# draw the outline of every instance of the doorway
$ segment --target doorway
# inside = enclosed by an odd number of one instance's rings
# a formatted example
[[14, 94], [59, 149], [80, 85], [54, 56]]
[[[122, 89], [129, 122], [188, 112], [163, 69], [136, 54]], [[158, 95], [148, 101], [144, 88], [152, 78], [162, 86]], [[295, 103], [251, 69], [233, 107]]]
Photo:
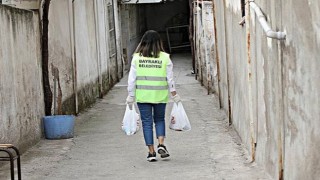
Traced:
[[190, 51], [189, 32], [189, 16], [190, 18], [189, 2], [184, 0], [177, 0], [173, 1], [169, 1], [165, 3], [157, 4], [147, 4], [145, 7], [145, 11], [146, 27], [148, 30], [151, 29], [157, 31], [161, 36], [164, 43], [164, 47], [168, 53], [174, 53]]
[[182, 53], [191, 53], [191, 47], [189, 39], [189, 30], [190, 12], [189, 1], [183, 0], [173, 0], [160, 3], [148, 3], [126, 4], [125, 3], [120, 6], [121, 21], [122, 37], [122, 42], [123, 52], [126, 59], [126, 65], [128, 69], [132, 55], [141, 38], [145, 31], [150, 30], [154, 30], [158, 32], [162, 38], [164, 47], [166, 52], [171, 54]]

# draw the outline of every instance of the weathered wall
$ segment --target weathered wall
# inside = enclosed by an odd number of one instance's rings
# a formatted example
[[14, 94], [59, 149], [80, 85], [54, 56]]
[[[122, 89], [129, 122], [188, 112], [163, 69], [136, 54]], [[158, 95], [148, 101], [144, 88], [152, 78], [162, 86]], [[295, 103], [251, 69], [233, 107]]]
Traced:
[[40, 50], [39, 15], [35, 12], [16, 9], [0, 5], [0, 64], [0, 143], [13, 143], [23, 150], [39, 140], [42, 134], [41, 125], [41, 118], [44, 114], [44, 105], [42, 85], [41, 58]]
[[[49, 33], [48, 37], [49, 41], [49, 76], [52, 93], [56, 92], [56, 95], [53, 101], [57, 104], [55, 109], [53, 105], [52, 108], [58, 114], [58, 109], [64, 113], [70, 114], [75, 113], [75, 108], [74, 83], [73, 72], [74, 70], [72, 45], [71, 45], [73, 37], [71, 33], [72, 29], [72, 23], [70, 23], [70, 16], [72, 16], [69, 11], [69, 1], [57, 0], [59, 1], [51, 1], [49, 13]], [[53, 74], [53, 69], [56, 69], [58, 72], [58, 76], [55, 82]], [[54, 86], [54, 82], [57, 84]]]
[[[283, 167], [282, 159], [283, 153], [283, 113], [282, 85], [281, 60], [279, 48], [280, 41], [267, 38], [259, 22], [258, 22], [254, 11], [250, 8], [250, 18], [247, 19], [250, 32], [250, 46], [252, 74], [252, 107], [255, 108], [252, 113], [253, 120], [257, 122], [256, 131], [257, 134], [256, 139], [257, 144], [256, 149], [256, 161], [261, 164], [263, 164], [268, 172], [275, 178], [279, 178], [281, 175], [281, 170]], [[269, 2], [262, 3], [256, 2], [267, 16], [272, 29], [283, 30], [281, 23], [276, 17], [281, 17], [281, 10], [275, 7], [281, 7], [281, 3], [279, 1], [275, 2]]]
[[216, 92], [218, 95], [218, 87], [217, 66], [216, 57], [214, 44], [215, 40], [213, 13], [212, 2], [203, 2], [194, 8], [195, 9], [194, 14], [194, 34], [195, 54], [197, 61], [196, 65], [197, 73], [197, 78], [201, 83], [203, 85], [208, 89], [208, 93], [212, 92]]
[[[116, 5], [110, 0], [80, 1], [63, 0], [51, 1], [49, 13], [49, 75], [51, 90], [56, 93], [55, 100], [56, 106], [52, 106], [53, 113], [68, 114], [74, 114], [94, 103], [97, 97], [102, 97], [122, 76], [122, 56], [119, 43], [115, 38], [120, 38], [118, 19], [114, 19], [117, 15]], [[0, 49], [0, 123], [0, 143], [12, 143], [23, 150], [33, 145], [42, 137], [42, 125], [41, 120], [44, 114], [44, 106], [42, 81], [39, 15], [35, 12], [16, 9], [5, 6], [0, 6], [0, 41], [3, 45]], [[58, 78], [55, 85], [53, 77]], [[110, 27], [114, 29], [111, 35]]]
[[[97, 0], [95, 8], [96, 12], [95, 17], [95, 22], [99, 22], [94, 24], [96, 28], [95, 31], [97, 36], [96, 37], [96, 42], [98, 49], [96, 49], [97, 51], [97, 59], [98, 65], [97, 69], [99, 76], [99, 80], [98, 85], [100, 88], [100, 94], [105, 94], [110, 88], [111, 87], [110, 76], [111, 71], [110, 70], [110, 59], [109, 42], [108, 44], [109, 40], [114, 42], [115, 39], [110, 39], [110, 37], [108, 33], [107, 33], [109, 28], [108, 25], [108, 20], [109, 18], [107, 12], [106, 14], [108, 7], [107, 9], [106, 3], [105, 1]], [[112, 74], [116, 75], [116, 72]]]
[[[320, 146], [320, 109], [320, 75], [319, 71], [320, 63], [319, 59], [320, 55], [320, 28], [319, 24], [320, 20], [320, 1], [314, 1], [302, 0], [293, 2], [288, 0], [282, 0], [280, 4], [274, 1], [268, 5], [279, 4], [281, 8], [277, 9], [281, 11], [281, 21], [283, 30], [287, 32], [287, 39], [281, 45], [282, 56], [280, 60], [282, 64], [283, 103], [284, 111], [283, 110], [285, 144], [284, 151], [284, 177], [287, 179], [318, 179], [320, 175], [320, 156], [319, 152]], [[272, 20], [278, 19], [280, 16], [273, 16]], [[277, 49], [277, 46], [272, 47]]]
[[[233, 124], [252, 156], [258, 164], [263, 165], [270, 175], [276, 179], [283, 177], [285, 179], [318, 179], [320, 172], [319, 163], [320, 157], [318, 152], [320, 119], [319, 100], [319, 74], [316, 69], [320, 68], [320, 64], [317, 58], [320, 54], [319, 50], [320, 40], [320, 29], [317, 23], [320, 19], [320, 3], [305, 0], [293, 3], [287, 0], [274, 0], [268, 1], [256, 0], [255, 3], [260, 7], [272, 29], [276, 31], [283, 31], [287, 33], [286, 40], [278, 40], [267, 38], [253, 10], [246, 4], [246, 21], [244, 27], [237, 24], [241, 19], [241, 6], [240, 1], [232, 0], [219, 1], [215, 0], [214, 4], [216, 24], [217, 56], [220, 67], [220, 79], [219, 83], [221, 104], [224, 108], [230, 107], [228, 111]], [[300, 6], [305, 6], [306, 10], [302, 10]], [[227, 105], [229, 92], [230, 102]]]
[[[218, 79], [218, 84], [220, 104], [221, 108], [222, 108], [227, 111], [225, 112], [230, 112], [229, 109], [229, 90], [228, 86], [229, 82], [228, 77], [228, 54], [226, 53], [226, 49], [227, 43], [226, 45], [225, 24], [225, 19], [224, 15], [225, 11], [224, 5], [224, 1], [214, 1], [213, 4], [213, 11], [215, 39], [215, 45], [216, 57], [214, 57], [219, 67], [219, 70], [217, 67]], [[219, 73], [219, 72], [223, 72], [224, 73]]]
[[227, 0], [223, 2], [214, 1], [215, 5], [217, 42], [217, 50], [220, 69], [220, 78], [219, 89], [222, 108], [223, 107], [228, 110], [229, 117], [230, 121], [237, 130], [243, 142], [251, 154], [252, 148], [253, 140], [250, 126], [251, 122], [250, 115], [250, 106], [249, 81], [248, 56], [246, 38], [247, 40], [246, 28], [238, 24], [241, 18], [241, 6], [240, 1], [231, 0]]
[[94, 1], [75, 1], [74, 4], [75, 38], [76, 66], [77, 88], [78, 94], [79, 110], [83, 109], [87, 103], [93, 103], [98, 96], [99, 98], [99, 82], [98, 78], [99, 74], [98, 67], [99, 69], [98, 62], [97, 46], [96, 41], [96, 30], [94, 8]]
[[[80, 111], [89, 105], [95, 102], [96, 98], [101, 97], [122, 77], [122, 56], [117, 48], [121, 48], [116, 43], [115, 25], [113, 10], [114, 8], [111, 0], [79, 1], [70, 1], [59, 0], [52, 1], [49, 13], [49, 42], [50, 66], [56, 67], [59, 71], [61, 89], [57, 86], [57, 102], [59, 102], [59, 92], [61, 92], [62, 104], [58, 103], [58, 107], [62, 106], [62, 113], [74, 113]], [[50, 68], [51, 86], [53, 92], [54, 90], [54, 83], [52, 73], [52, 68]], [[112, 34], [108, 31], [113, 29]]]

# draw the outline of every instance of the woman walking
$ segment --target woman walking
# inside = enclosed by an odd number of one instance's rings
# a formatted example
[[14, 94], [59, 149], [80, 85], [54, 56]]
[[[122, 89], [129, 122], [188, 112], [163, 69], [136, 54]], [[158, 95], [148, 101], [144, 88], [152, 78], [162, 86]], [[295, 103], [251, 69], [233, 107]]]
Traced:
[[128, 79], [128, 96], [126, 100], [130, 107], [136, 101], [141, 114], [142, 125], [145, 143], [149, 151], [147, 158], [148, 162], [156, 161], [156, 152], [154, 147], [153, 130], [153, 125], [155, 125], [156, 135], [158, 142], [157, 151], [161, 158], [165, 158], [170, 156], [168, 151], [164, 143], [164, 139], [166, 135], [165, 124], [165, 111], [169, 96], [169, 91], [170, 91], [172, 98], [175, 102], [179, 102], [180, 98], [175, 89], [175, 85], [173, 79], [173, 65], [170, 58], [170, 55], [164, 52], [162, 42], [159, 34], [155, 31], [149, 29], [143, 36], [133, 56]]

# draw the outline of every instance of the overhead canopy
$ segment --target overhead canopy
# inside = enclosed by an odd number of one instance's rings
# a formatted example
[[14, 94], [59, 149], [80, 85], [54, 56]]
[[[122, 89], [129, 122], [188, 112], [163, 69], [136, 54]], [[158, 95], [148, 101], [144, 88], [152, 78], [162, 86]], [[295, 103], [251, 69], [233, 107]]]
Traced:
[[157, 3], [166, 2], [166, 0], [121, 0], [121, 3], [124, 4], [136, 4], [151, 3]]

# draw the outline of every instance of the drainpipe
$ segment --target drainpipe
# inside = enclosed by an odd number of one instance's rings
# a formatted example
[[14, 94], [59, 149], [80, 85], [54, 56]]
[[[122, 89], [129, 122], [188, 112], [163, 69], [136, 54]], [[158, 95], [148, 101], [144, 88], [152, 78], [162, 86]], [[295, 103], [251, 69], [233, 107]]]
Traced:
[[246, 4], [245, 8], [245, 12], [248, 12], [248, 15], [245, 16], [245, 21], [247, 21], [248, 22], [246, 26], [246, 38], [247, 58], [248, 66], [247, 64], [248, 76], [248, 89], [249, 99], [248, 97], [249, 109], [250, 132], [251, 152], [251, 162], [253, 162], [255, 161], [256, 153], [256, 145], [257, 139], [256, 137], [257, 131], [255, 131], [257, 126], [257, 121], [254, 121], [253, 112], [254, 107], [253, 106], [253, 92], [252, 94], [253, 88], [253, 78], [252, 76], [253, 72], [253, 68], [251, 50], [251, 39], [250, 28], [251, 24], [250, 17], [251, 16], [250, 9], [250, 5], [248, 4]]
[[107, 1], [103, 1], [104, 11], [103, 9], [104, 14], [103, 19], [105, 30], [106, 36], [105, 34], [106, 50], [106, 64], [108, 76], [108, 83], [109, 87], [111, 85], [110, 80], [111, 82], [111, 76], [110, 72], [111, 70], [110, 66], [111, 66], [110, 56], [109, 47], [109, 35], [110, 37], [109, 31], [108, 14], [107, 6]]
[[[203, 37], [206, 39], [204, 43], [205, 49], [205, 57], [206, 65], [207, 81], [207, 95], [211, 94], [210, 93], [210, 88], [211, 78], [210, 65], [209, 57], [207, 56], [208, 54], [208, 48], [207, 39], [205, 38], [205, 34], [204, 29], [206, 29], [207, 23], [203, 23], [203, 27], [202, 31], [203, 33]], [[202, 2], [202, 10], [201, 12], [202, 16], [201, 14], [202, 19], [203, 19], [205, 15], [203, 14], [208, 13], [204, 11], [204, 6], [208, 3]], [[213, 89], [213, 86], [212, 87]]]
[[[124, 71], [124, 59], [121, 52], [122, 45], [120, 44], [122, 43], [121, 40], [120, 24], [121, 20], [119, 17], [118, 3], [117, 0], [114, 0], [113, 3], [114, 14], [115, 32], [116, 43], [117, 63], [119, 64], [121, 61], [121, 70], [122, 70], [120, 75], [122, 76], [117, 78], [119, 78], [119, 79], [123, 77]], [[119, 77], [119, 71], [118, 74], [117, 74]], [[119, 68], [117, 69], [119, 70]]]
[[194, 53], [195, 62], [194, 66], [195, 66], [194, 72], [195, 76], [195, 80], [198, 80], [198, 58], [195, 58], [198, 56], [197, 47], [197, 38], [196, 34], [197, 30], [196, 28], [197, 22], [197, 16], [195, 19], [196, 14], [197, 6], [198, 1], [193, 3], [193, 10], [192, 14], [194, 18], [193, 19], [193, 39], [194, 45], [193, 43]]
[[266, 19], [261, 10], [254, 1], [250, 1], [250, 6], [255, 12], [261, 25], [262, 26], [265, 33], [266, 33], [267, 37], [275, 39], [282, 40], [286, 39], [286, 33], [284, 32], [276, 32], [271, 29], [266, 20]]
[[69, 0], [69, 23], [70, 37], [71, 51], [72, 65], [72, 69], [73, 87], [74, 94], [75, 100], [74, 98], [75, 108], [75, 114], [78, 114], [78, 99], [77, 80], [77, 68], [76, 61], [75, 42], [75, 31], [74, 6], [74, 0]]
[[99, 16], [98, 1], [96, 0], [94, 2], [93, 0], [94, 8], [94, 13], [95, 31], [95, 38], [96, 44], [97, 62], [98, 80], [99, 94], [99, 98], [103, 98], [103, 88], [102, 81], [101, 64], [101, 57], [100, 46], [99, 29], [99, 23], [100, 25]]

